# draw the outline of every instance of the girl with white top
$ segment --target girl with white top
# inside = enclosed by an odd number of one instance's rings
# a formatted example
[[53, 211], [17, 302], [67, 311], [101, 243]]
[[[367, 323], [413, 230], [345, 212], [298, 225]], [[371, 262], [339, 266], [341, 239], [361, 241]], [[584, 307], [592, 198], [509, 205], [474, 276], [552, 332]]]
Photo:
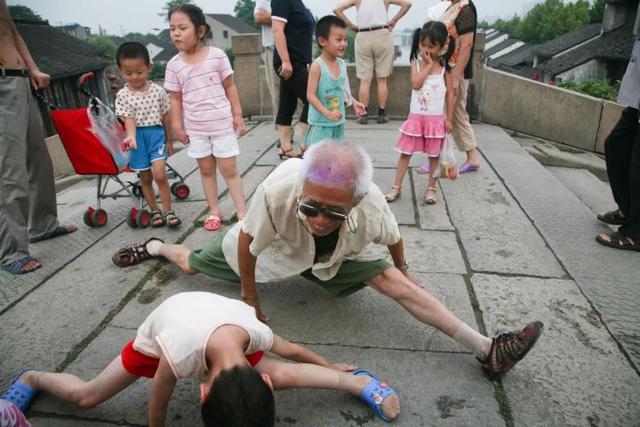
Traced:
[[450, 72], [448, 61], [455, 47], [447, 31], [446, 27], [442, 22], [430, 21], [414, 32], [411, 55], [411, 77], [412, 93], [409, 117], [400, 128], [401, 134], [394, 148], [400, 153], [394, 183], [386, 197], [388, 202], [394, 202], [401, 195], [401, 185], [411, 157], [415, 153], [424, 153], [429, 157], [430, 169], [428, 186], [424, 201], [428, 204], [436, 204], [436, 172], [446, 136], [451, 130], [451, 121], [454, 105], [453, 81]]
[[176, 138], [185, 144], [189, 144], [188, 155], [197, 160], [201, 175], [204, 192], [208, 203], [209, 211], [202, 226], [207, 230], [214, 231], [220, 229], [222, 216], [219, 210], [218, 203], [216, 169], [220, 169], [236, 207], [238, 219], [243, 219], [246, 213], [244, 193], [241, 178], [238, 172], [236, 160], [239, 150], [236, 134], [242, 135], [246, 132], [238, 93], [233, 77], [233, 72], [228, 57], [222, 50], [204, 45], [204, 38], [210, 30], [201, 9], [191, 4], [185, 4], [169, 11], [170, 33], [171, 39], [180, 52], [167, 63], [164, 86], [170, 93], [172, 117], [172, 127]]

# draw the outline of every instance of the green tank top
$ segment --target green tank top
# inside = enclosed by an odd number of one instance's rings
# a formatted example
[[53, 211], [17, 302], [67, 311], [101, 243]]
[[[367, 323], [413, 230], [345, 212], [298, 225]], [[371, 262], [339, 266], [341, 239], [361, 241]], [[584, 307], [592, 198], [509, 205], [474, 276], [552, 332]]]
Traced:
[[339, 111], [342, 115], [342, 119], [338, 122], [334, 122], [328, 119], [314, 108], [313, 106], [309, 105], [308, 121], [311, 125], [331, 127], [341, 125], [345, 123], [345, 98], [344, 87], [347, 74], [345, 61], [340, 58], [337, 59], [339, 65], [340, 73], [337, 79], [332, 77], [328, 68], [320, 56], [315, 60], [319, 63], [321, 70], [320, 77], [316, 93], [317, 97], [328, 110], [333, 111]]

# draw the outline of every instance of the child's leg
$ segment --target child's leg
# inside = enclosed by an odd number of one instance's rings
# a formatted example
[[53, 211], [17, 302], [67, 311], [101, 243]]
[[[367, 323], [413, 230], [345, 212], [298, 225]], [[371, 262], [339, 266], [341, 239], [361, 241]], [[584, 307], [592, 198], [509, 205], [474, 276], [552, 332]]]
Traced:
[[109, 399], [140, 378], [127, 372], [123, 367], [121, 356], [117, 356], [96, 378], [86, 382], [72, 374], [28, 371], [20, 378], [21, 382], [33, 388], [53, 395], [59, 398], [77, 405], [83, 408], [91, 408]]
[[397, 163], [397, 167], [395, 176], [394, 185], [401, 187], [405, 175], [408, 168], [409, 163], [411, 159], [412, 155], [401, 153]]
[[244, 191], [241, 178], [238, 172], [236, 158], [234, 155], [234, 157], [224, 158], [217, 158], [217, 160], [221, 174], [225, 180], [230, 193], [236, 207], [238, 219], [243, 219], [246, 215], [246, 208], [245, 204]]
[[157, 211], [158, 209], [155, 198], [155, 193], [153, 187], [153, 176], [151, 170], [139, 171], [139, 175], [143, 196], [147, 204], [152, 211]]
[[439, 163], [439, 157], [429, 157], [429, 165], [430, 167], [428, 185], [430, 187], [435, 187], [436, 183], [436, 179], [435, 174], [437, 172]]
[[[274, 359], [265, 355], [255, 367], [259, 372], [268, 374], [276, 390], [299, 388], [307, 388], [337, 390], [346, 391], [357, 396], [372, 379], [365, 376], [355, 376], [348, 372], [343, 372], [313, 364], [301, 363], [292, 363]], [[382, 408], [383, 415], [391, 419], [397, 418], [401, 409], [397, 395], [391, 395], [385, 399]]]
[[216, 158], [212, 156], [209, 156], [197, 159], [200, 170], [203, 188], [208, 204], [210, 214], [220, 216], [218, 204], [216, 167]]
[[151, 170], [153, 178], [159, 189], [160, 196], [163, 208], [163, 212], [167, 212], [172, 210], [171, 201], [171, 195], [170, 188], [166, 172], [166, 163], [164, 159], [159, 159], [152, 162], [152, 168]]

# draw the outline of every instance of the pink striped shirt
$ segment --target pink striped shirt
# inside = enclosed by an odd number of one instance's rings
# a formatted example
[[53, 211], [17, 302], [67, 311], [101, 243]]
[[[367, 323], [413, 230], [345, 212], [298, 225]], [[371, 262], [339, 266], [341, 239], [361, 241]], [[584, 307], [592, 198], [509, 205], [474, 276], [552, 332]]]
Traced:
[[200, 64], [192, 65], [184, 62], [179, 53], [167, 63], [164, 86], [166, 90], [173, 92], [182, 92], [183, 119], [186, 133], [191, 136], [225, 136], [233, 133], [233, 117], [230, 103], [222, 85], [223, 80], [233, 73], [229, 60], [224, 51], [213, 47], [208, 47], [208, 55]]

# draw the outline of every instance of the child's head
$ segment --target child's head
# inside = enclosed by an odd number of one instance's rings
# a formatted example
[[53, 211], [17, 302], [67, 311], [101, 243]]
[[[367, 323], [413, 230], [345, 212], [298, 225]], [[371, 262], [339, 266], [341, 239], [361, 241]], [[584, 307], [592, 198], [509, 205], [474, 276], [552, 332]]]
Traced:
[[170, 35], [173, 42], [180, 51], [189, 50], [195, 48], [200, 42], [204, 44], [203, 40], [209, 33], [210, 27], [206, 22], [205, 16], [202, 10], [198, 7], [192, 4], [184, 4], [170, 10], [168, 16], [170, 27]]
[[152, 67], [148, 51], [145, 46], [137, 42], [124, 42], [118, 48], [116, 54], [116, 61], [121, 74], [123, 78], [129, 85], [135, 89], [142, 87], [146, 84], [147, 79]]
[[203, 384], [201, 414], [205, 426], [226, 427], [270, 427], [274, 425], [275, 419], [275, 405], [271, 382], [250, 366], [237, 366], [231, 369], [224, 370], [214, 379], [209, 390]]
[[411, 60], [419, 58], [421, 56], [429, 56], [433, 59], [448, 67], [448, 61], [455, 49], [455, 42], [449, 34], [446, 25], [439, 21], [429, 21], [420, 28], [416, 29], [413, 36], [412, 48], [410, 56]]
[[340, 57], [344, 55], [348, 43], [347, 26], [343, 20], [334, 15], [327, 15], [318, 20], [316, 24], [315, 34], [317, 43], [320, 48], [333, 56]]

